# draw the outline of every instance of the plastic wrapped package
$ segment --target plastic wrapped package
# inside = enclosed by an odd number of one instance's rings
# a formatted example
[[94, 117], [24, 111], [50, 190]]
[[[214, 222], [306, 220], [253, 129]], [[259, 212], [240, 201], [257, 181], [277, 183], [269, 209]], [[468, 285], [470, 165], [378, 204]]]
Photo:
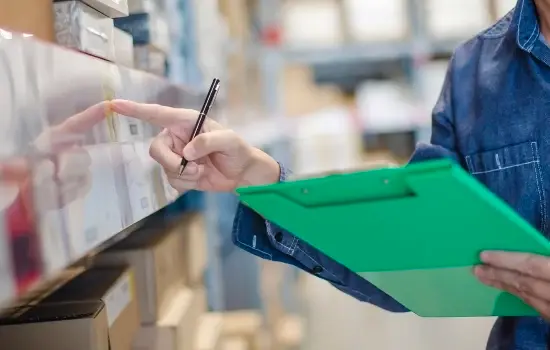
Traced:
[[[129, 13], [128, 8], [128, 4], [127, 0], [80, 0], [84, 3], [111, 18], [121, 17], [128, 16]], [[54, 0], [54, 2], [61, 2], [67, 0]]]

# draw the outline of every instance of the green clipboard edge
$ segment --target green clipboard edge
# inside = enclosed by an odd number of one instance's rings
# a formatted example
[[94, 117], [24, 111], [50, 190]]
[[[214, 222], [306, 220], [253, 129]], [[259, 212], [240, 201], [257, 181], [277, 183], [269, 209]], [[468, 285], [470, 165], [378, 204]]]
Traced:
[[324, 177], [270, 185], [241, 188], [237, 190], [241, 201], [267, 219], [290, 232], [369, 281], [418, 315], [428, 317], [529, 316], [537, 315], [536, 311], [513, 295], [486, 286], [477, 281], [472, 273], [473, 266], [480, 264], [479, 253], [484, 250], [520, 251], [550, 256], [550, 242], [505, 203], [457, 165], [447, 159], [413, 164], [403, 167], [331, 175]]

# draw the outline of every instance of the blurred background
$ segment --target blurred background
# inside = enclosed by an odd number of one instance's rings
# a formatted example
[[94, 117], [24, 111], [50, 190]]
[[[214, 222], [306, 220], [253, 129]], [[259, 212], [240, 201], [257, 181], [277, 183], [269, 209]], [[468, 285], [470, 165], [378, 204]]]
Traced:
[[[121, 98], [198, 110], [213, 77], [223, 81], [212, 117], [239, 132], [247, 140], [275, 157], [299, 177], [406, 162], [418, 142], [430, 142], [431, 111], [440, 93], [449, 59], [457, 46], [496, 21], [515, 6], [516, 0], [84, 0], [0, 0], [0, 135], [0, 306], [0, 349], [67, 349], [212, 350], [281, 349], [295, 350], [418, 349], [483, 349], [494, 319], [423, 319], [411, 314], [392, 314], [359, 302], [331, 287], [328, 283], [287, 266], [263, 261], [234, 247], [230, 239], [238, 198], [232, 194], [188, 193], [178, 198], [148, 154], [148, 145], [159, 128], [112, 113], [102, 101]], [[76, 334], [96, 334], [90, 339]]]

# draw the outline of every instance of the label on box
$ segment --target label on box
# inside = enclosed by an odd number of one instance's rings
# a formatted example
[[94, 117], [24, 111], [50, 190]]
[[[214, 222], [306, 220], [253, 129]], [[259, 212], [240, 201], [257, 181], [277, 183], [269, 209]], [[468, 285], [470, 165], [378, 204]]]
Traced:
[[116, 320], [120, 315], [125, 308], [129, 305], [132, 299], [132, 290], [133, 286], [132, 282], [131, 273], [125, 273], [109, 291], [104, 298], [104, 302], [106, 306], [108, 322], [110, 328]]
[[152, 213], [152, 200], [150, 183], [148, 181], [148, 169], [146, 168], [136, 150], [137, 145], [131, 144], [127, 145], [122, 145], [122, 151], [125, 171], [134, 222], [138, 221]]

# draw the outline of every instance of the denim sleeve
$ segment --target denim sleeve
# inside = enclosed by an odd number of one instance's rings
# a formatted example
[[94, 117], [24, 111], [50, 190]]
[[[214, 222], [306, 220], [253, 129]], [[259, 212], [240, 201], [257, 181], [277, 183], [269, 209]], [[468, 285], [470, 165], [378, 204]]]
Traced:
[[[253, 254], [262, 258], [294, 265], [303, 270], [327, 281], [340, 290], [362, 301], [368, 302], [389, 311], [396, 312], [404, 312], [408, 311], [405, 307], [388, 295], [355, 273], [330, 258], [300, 239], [271, 222], [265, 220], [245, 205], [240, 204], [235, 217], [232, 237], [237, 246]], [[433, 111], [432, 122], [432, 139], [430, 144], [418, 146], [411, 159], [412, 162], [445, 157], [458, 160], [457, 154], [453, 151], [455, 142], [453, 127], [451, 79], [453, 69], [449, 68], [441, 94]], [[281, 176], [280, 181], [285, 181], [287, 177], [287, 170], [281, 166]]]

